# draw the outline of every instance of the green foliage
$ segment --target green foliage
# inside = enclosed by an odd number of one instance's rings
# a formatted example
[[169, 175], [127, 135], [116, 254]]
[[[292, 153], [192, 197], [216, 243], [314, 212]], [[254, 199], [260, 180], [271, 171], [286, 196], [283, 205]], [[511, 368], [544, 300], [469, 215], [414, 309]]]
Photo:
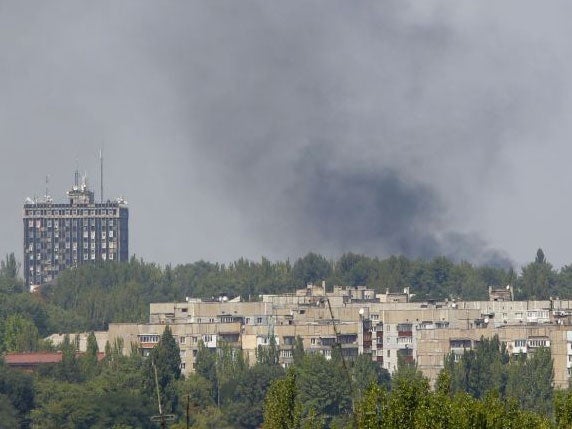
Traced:
[[437, 390], [444, 392], [466, 392], [475, 398], [483, 398], [489, 395], [497, 395], [502, 399], [514, 400], [520, 408], [544, 415], [551, 415], [553, 408], [553, 363], [550, 350], [546, 348], [539, 348], [528, 356], [522, 355], [510, 358], [504, 346], [496, 336], [490, 339], [481, 338], [475, 349], [464, 353], [458, 362], [455, 362], [453, 353], [446, 359], [445, 368], [440, 375], [437, 384]]
[[296, 383], [296, 376], [294, 371], [289, 371], [284, 378], [280, 378], [273, 383], [267, 393], [264, 405], [264, 420], [263, 427], [266, 429], [299, 429], [301, 421], [301, 406], [298, 397], [298, 393]]
[[553, 394], [553, 389], [552, 387], [554, 378], [553, 369], [553, 364], [550, 349], [546, 348], [539, 348], [532, 353], [530, 357], [522, 356], [515, 358], [508, 367], [507, 388], [506, 393], [508, 397], [516, 398], [521, 408], [543, 414], [548, 415], [552, 412]]
[[351, 390], [346, 373], [341, 364], [334, 359], [328, 361], [325, 357], [319, 354], [307, 354], [304, 358], [302, 365], [298, 369], [297, 386], [299, 393], [300, 400], [303, 405], [303, 415], [305, 416], [313, 409], [317, 414], [330, 417], [351, 412], [351, 402], [352, 404]]
[[559, 294], [558, 285], [558, 277], [551, 264], [546, 259], [542, 249], [538, 249], [535, 261], [523, 267], [521, 275], [517, 282], [516, 295], [516, 299], [547, 299], [551, 296]]
[[279, 353], [278, 348], [276, 343], [276, 339], [274, 335], [270, 335], [267, 337], [268, 341], [268, 345], [259, 345], [256, 351], [256, 356], [258, 364], [267, 365], [278, 365], [279, 359]]
[[181, 376], [181, 368], [180, 350], [178, 345], [172, 334], [171, 330], [167, 324], [159, 342], [152, 350], [145, 362], [144, 369], [144, 385], [145, 391], [149, 397], [157, 398], [157, 389], [158, 389], [163, 412], [168, 413], [173, 413], [176, 409], [178, 405], [178, 397], [176, 393], [177, 387], [177, 381]]
[[[9, 368], [2, 362], [0, 364], [0, 397], [2, 405], [0, 405], [0, 414], [4, 413], [7, 419], [15, 418], [19, 421], [25, 420], [27, 414], [31, 411], [35, 404], [35, 395], [32, 377]], [[2, 419], [1, 424], [5, 423]]]
[[481, 338], [474, 350], [466, 350], [457, 364], [452, 353], [446, 360], [445, 367], [451, 377], [451, 387], [454, 392], [465, 391], [474, 397], [479, 398], [483, 397], [486, 393], [494, 390], [504, 395], [506, 384], [506, 366], [509, 361], [509, 356], [504, 345], [500, 343], [497, 335], [492, 338]]
[[298, 366], [302, 364], [305, 354], [304, 346], [302, 337], [298, 336], [297, 335], [295, 342], [293, 352], [293, 365]]
[[269, 388], [273, 382], [279, 378], [284, 376], [284, 372], [283, 368], [277, 365], [273, 365], [255, 364], [254, 366], [239, 373], [235, 379], [233, 384], [234, 388], [224, 408], [224, 413], [227, 419], [236, 428], [254, 429], [259, 427], [263, 420], [263, 407], [264, 399]]
[[0, 293], [6, 293], [8, 294], [24, 292], [24, 285], [22, 280], [18, 278], [20, 264], [16, 260], [14, 253], [11, 253], [6, 256], [4, 260], [0, 261]]
[[38, 330], [33, 321], [25, 317], [18, 313], [16, 313], [7, 317], [4, 328], [4, 347], [7, 352], [33, 352], [38, 350], [40, 341]]
[[371, 355], [365, 354], [363, 355], [359, 355], [355, 360], [351, 369], [351, 373], [357, 396], [360, 397], [366, 389], [370, 387], [373, 384], [377, 384], [387, 389], [389, 388], [391, 379], [389, 372], [371, 359]]
[[292, 269], [294, 282], [302, 287], [309, 283], [316, 283], [329, 278], [332, 273], [332, 266], [323, 256], [313, 253], [309, 253], [305, 256], [297, 260], [294, 264]]

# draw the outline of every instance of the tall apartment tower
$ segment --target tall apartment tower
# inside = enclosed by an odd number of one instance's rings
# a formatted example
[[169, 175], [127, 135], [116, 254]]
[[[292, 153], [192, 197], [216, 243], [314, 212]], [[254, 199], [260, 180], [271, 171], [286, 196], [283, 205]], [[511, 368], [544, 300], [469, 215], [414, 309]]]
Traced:
[[69, 198], [69, 203], [54, 203], [48, 195], [39, 200], [26, 199], [23, 213], [24, 239], [24, 275], [26, 283], [30, 288], [53, 280], [59, 272], [67, 268], [94, 261], [128, 261], [128, 211], [127, 202], [121, 199], [99, 203], [95, 203], [94, 194], [88, 187], [85, 177], [79, 183], [79, 176], [76, 170], [74, 184], [67, 194]]

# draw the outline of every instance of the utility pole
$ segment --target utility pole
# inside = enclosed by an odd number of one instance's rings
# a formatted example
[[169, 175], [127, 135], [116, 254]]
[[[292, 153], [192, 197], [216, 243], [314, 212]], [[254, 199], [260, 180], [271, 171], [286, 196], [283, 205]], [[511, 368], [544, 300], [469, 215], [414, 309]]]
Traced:
[[154, 371], [154, 375], [158, 402], [159, 415], [151, 417], [151, 421], [160, 422], [161, 426], [161, 429], [166, 429], [167, 421], [171, 422], [175, 420], [176, 416], [172, 414], [163, 414], [159, 388], [157, 370], [154, 361], [152, 361], [152, 366]]

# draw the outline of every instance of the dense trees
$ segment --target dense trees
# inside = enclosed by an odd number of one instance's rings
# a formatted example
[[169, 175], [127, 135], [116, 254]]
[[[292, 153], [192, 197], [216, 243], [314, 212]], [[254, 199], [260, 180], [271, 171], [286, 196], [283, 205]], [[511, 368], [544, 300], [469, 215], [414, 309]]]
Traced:
[[[294, 364], [287, 376], [277, 363], [278, 349], [270, 336], [269, 346], [259, 349], [256, 363], [250, 367], [240, 352], [224, 345], [215, 351], [201, 345], [197, 358], [197, 374], [185, 379], [180, 376], [179, 348], [167, 328], [159, 345], [146, 361], [137, 353], [129, 357], [121, 356], [122, 344], [108, 345], [104, 361], [98, 361], [96, 337], [89, 335], [87, 354], [78, 357], [74, 337], [67, 337], [61, 347], [63, 363], [42, 370], [35, 380], [0, 366], [0, 420], [10, 427], [33, 425], [37, 427], [154, 427], [149, 418], [158, 411], [152, 361], [155, 365], [165, 411], [177, 415], [181, 428], [188, 404], [190, 424], [199, 427], [257, 428], [271, 409], [284, 410], [288, 426], [305, 428], [352, 427], [355, 416], [361, 427], [500, 427], [510, 420], [529, 427], [547, 426], [549, 418], [559, 427], [569, 427], [572, 420], [572, 393], [552, 391], [552, 361], [548, 350], [539, 349], [530, 357], [509, 357], [498, 339], [484, 340], [457, 361], [451, 357], [434, 391], [414, 367], [402, 367], [393, 377], [363, 356], [346, 367], [333, 349], [331, 359], [307, 354], [298, 338], [293, 351]], [[109, 322], [146, 322], [149, 302], [184, 300], [185, 296], [209, 298], [225, 294], [256, 300], [260, 294], [291, 292], [309, 282], [325, 281], [329, 284], [365, 285], [379, 292], [400, 291], [409, 286], [417, 301], [431, 298], [486, 299], [488, 286], [514, 285], [516, 298], [572, 298], [572, 264], [556, 271], [540, 248], [533, 261], [518, 272], [497, 267], [476, 267], [466, 262], [457, 262], [441, 257], [430, 260], [411, 260], [399, 255], [384, 259], [349, 253], [332, 262], [313, 252], [295, 261], [273, 262], [263, 258], [258, 263], [242, 259], [226, 265], [201, 261], [183, 265], [162, 267], [133, 258], [127, 263], [88, 264], [63, 272], [55, 284], [43, 288], [41, 294], [28, 294], [19, 278], [19, 265], [13, 254], [0, 261], [0, 351], [35, 351], [52, 347], [40, 339], [50, 334], [105, 329]], [[268, 391], [267, 408], [262, 408]]]
[[73, 332], [105, 329], [110, 322], [146, 322], [149, 302], [182, 301], [188, 296], [211, 298], [224, 294], [256, 300], [260, 294], [292, 292], [310, 282], [318, 283], [325, 280], [329, 288], [334, 284], [365, 285], [379, 292], [401, 292], [406, 287], [410, 288], [414, 300], [455, 298], [468, 300], [487, 299], [488, 286], [503, 287], [509, 284], [515, 286], [515, 297], [545, 299], [549, 297], [572, 298], [572, 266], [567, 266], [556, 272], [540, 248], [533, 263], [524, 266], [520, 275], [509, 269], [488, 266], [478, 267], [466, 262], [455, 263], [450, 259], [439, 257], [429, 260], [411, 260], [399, 255], [381, 259], [350, 253], [343, 255], [336, 261], [330, 261], [312, 252], [291, 264], [289, 260], [272, 262], [264, 258], [257, 262], [240, 259], [227, 265], [200, 261], [189, 264], [163, 267], [134, 258], [125, 263], [87, 264], [61, 273], [56, 284], [43, 288], [40, 296], [23, 293], [21, 281], [17, 279], [18, 265], [11, 254], [2, 262], [0, 268], [0, 334], [2, 334], [8, 316], [17, 313], [33, 321], [41, 337], [54, 332]]

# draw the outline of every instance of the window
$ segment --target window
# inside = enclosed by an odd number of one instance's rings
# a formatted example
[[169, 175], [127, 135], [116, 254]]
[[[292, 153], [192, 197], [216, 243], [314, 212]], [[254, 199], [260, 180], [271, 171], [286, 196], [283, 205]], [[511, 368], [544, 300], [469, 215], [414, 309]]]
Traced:
[[146, 335], [140, 335], [139, 337], [139, 341], [142, 343], [158, 343], [159, 341], [159, 335], [148, 334]]
[[390, 350], [387, 350], [387, 357], [390, 358]]
[[186, 366], [186, 363], [185, 362], [181, 362], [181, 370], [185, 370]]
[[186, 338], [187, 337], [181, 336], [179, 338], [179, 343], [182, 344], [186, 344]]
[[258, 324], [262, 324], [262, 317], [257, 317], [256, 322]]

